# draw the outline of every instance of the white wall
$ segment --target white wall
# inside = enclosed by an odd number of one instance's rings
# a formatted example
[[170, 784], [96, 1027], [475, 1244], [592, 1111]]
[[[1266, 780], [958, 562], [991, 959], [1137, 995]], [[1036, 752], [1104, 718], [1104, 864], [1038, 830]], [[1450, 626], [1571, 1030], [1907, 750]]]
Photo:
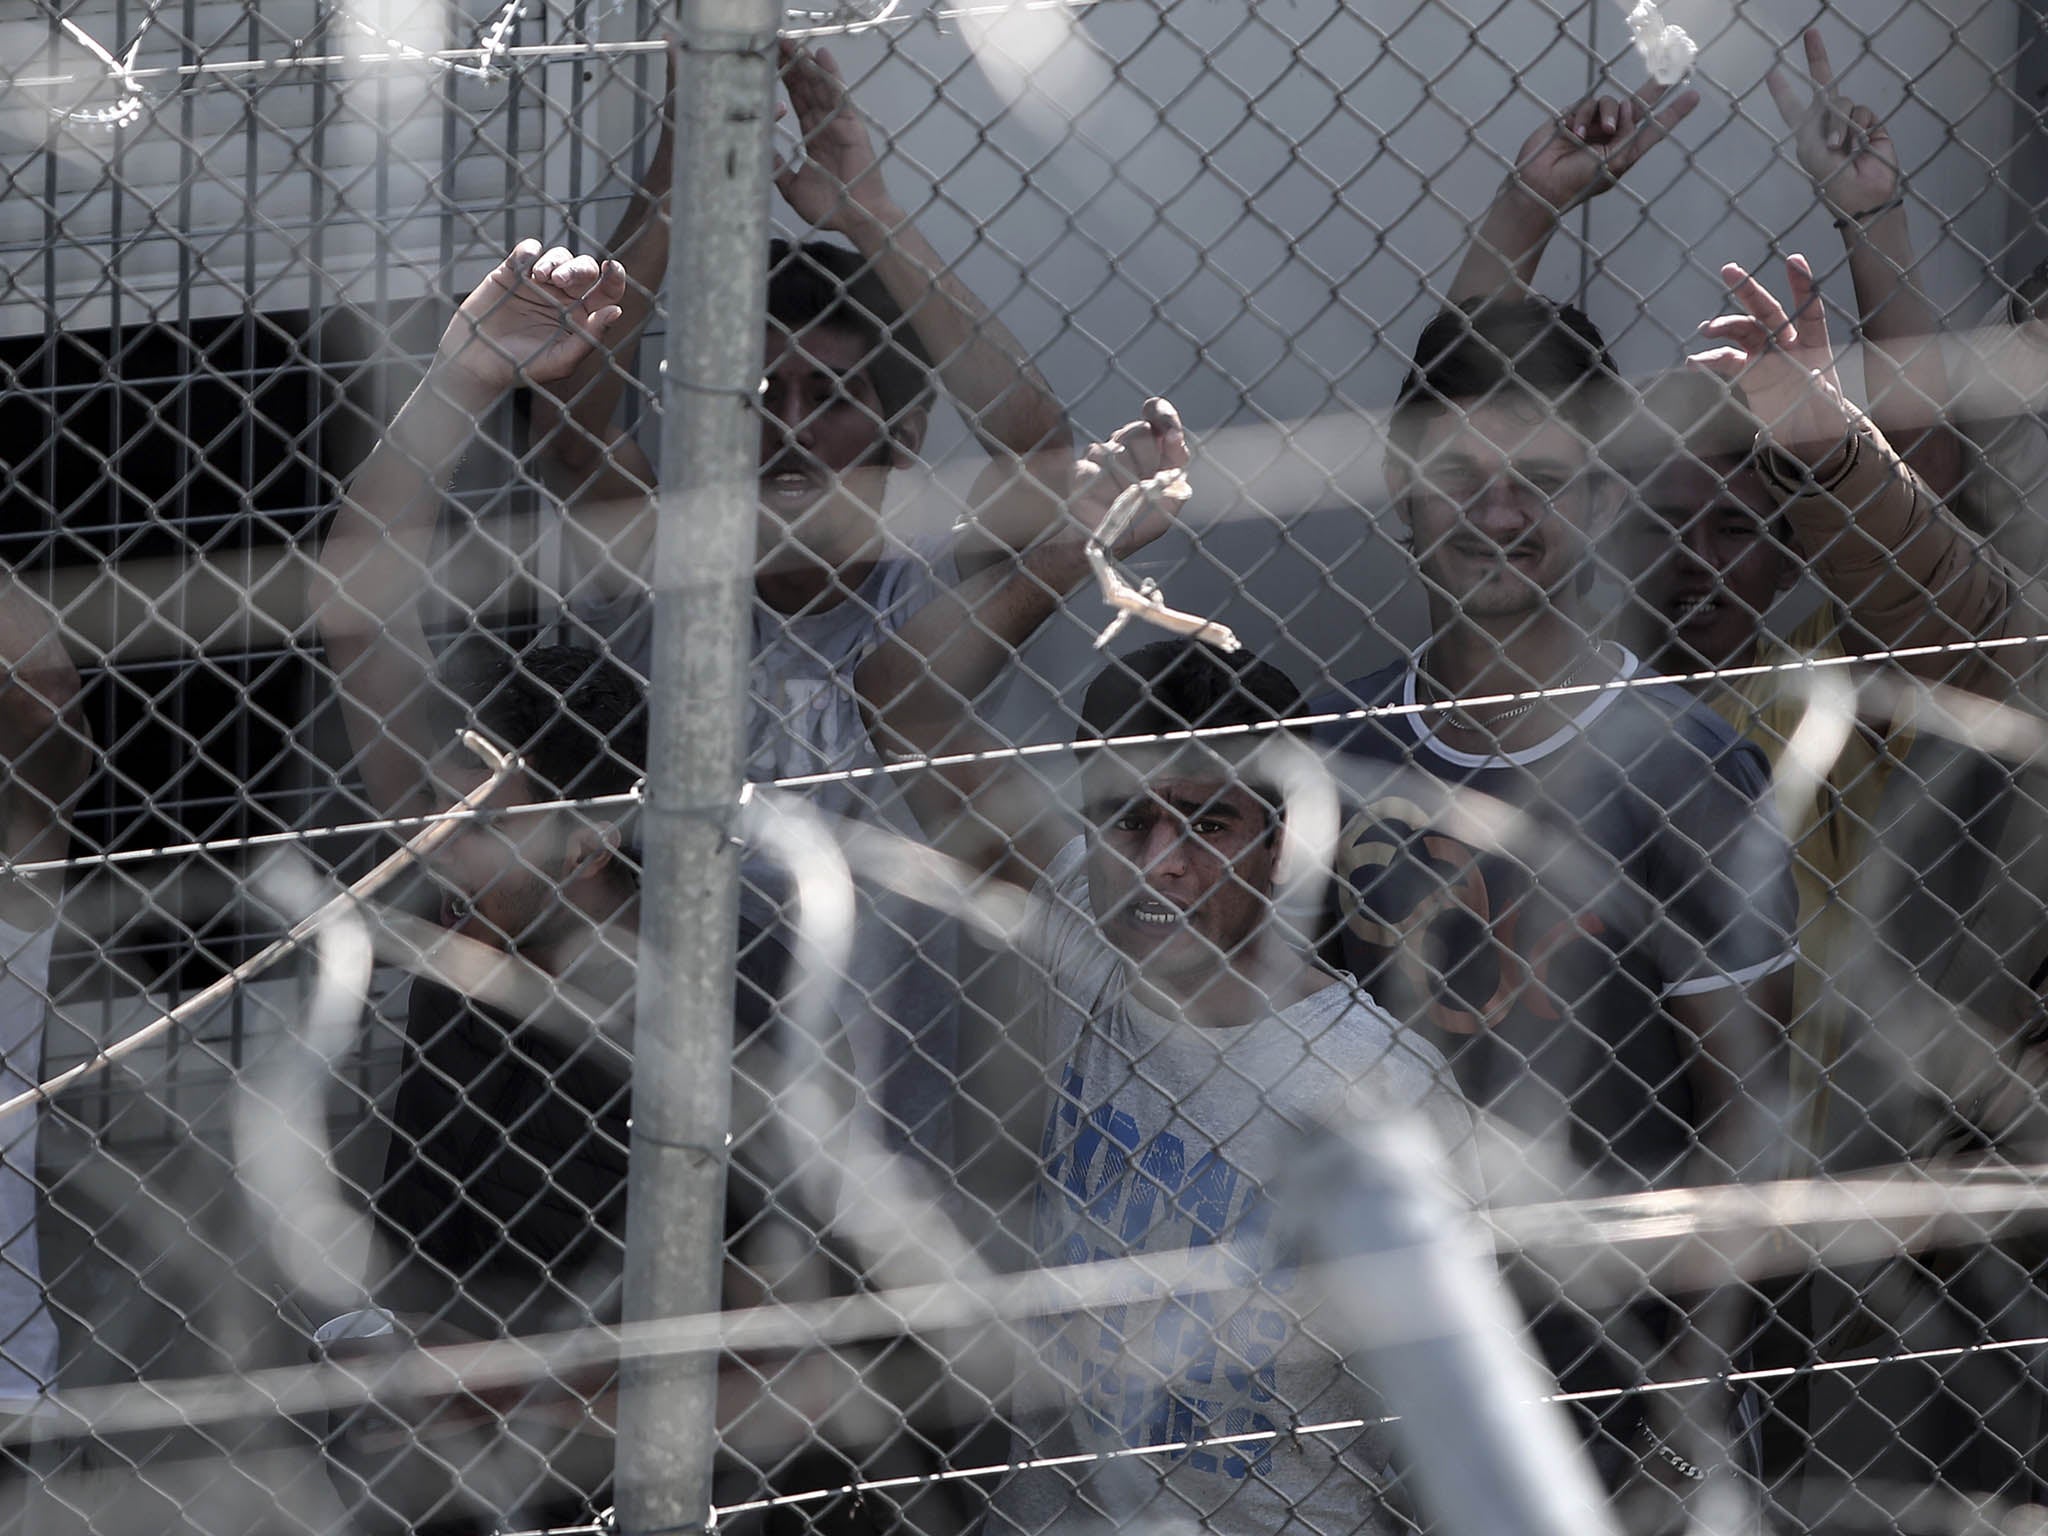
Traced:
[[[1320, 465], [1278, 499], [1242, 487], [1278, 450], [1257, 434], [1197, 466], [1199, 544], [1173, 538], [1141, 562], [1182, 604], [1215, 610], [1257, 646], [1289, 630], [1295, 671], [1359, 672], [1416, 629], [1400, 552], [1373, 516], [1378, 448], [1365, 414], [1383, 407], [1464, 235], [1524, 135], [1612, 64], [1619, 85], [1641, 81], [1616, 0], [1265, 0], [1123, 0], [1000, 22], [936, 24], [907, 0], [904, 20], [832, 44], [891, 146], [887, 174], [928, 232], [1019, 335], [1091, 433], [1106, 434], [1149, 392], [1170, 393], [1198, 433], [1338, 413], [1317, 440]], [[420, 70], [335, 72], [324, 96], [289, 72], [255, 90], [156, 91], [145, 125], [120, 132], [49, 127], [46, 91], [0, 89], [0, 167], [14, 180], [0, 212], [0, 330], [40, 330], [53, 303], [64, 326], [105, 323], [119, 291], [127, 319], [331, 301], [337, 293], [460, 291], [517, 234], [561, 231], [570, 198], [592, 236], [608, 226], [636, 149], [624, 88], [578, 102], [608, 76], [579, 63], [531, 70], [517, 88], [462, 80], [449, 96]], [[1850, 299], [1837, 241], [1802, 174], [1780, 153], [1762, 72], [1813, 15], [1811, 0], [1671, 0], [1665, 9], [1701, 41], [1702, 108], [1553, 251], [1542, 285], [1583, 299], [1630, 370], [1668, 366], [1694, 323], [1719, 308], [1718, 263], [1813, 252], [1837, 303]], [[1887, 114], [1908, 164], [1926, 281], [1939, 302], [1970, 316], [2006, 225], [1992, 170], [2010, 147], [2016, 0], [1916, 0], [1887, 21], [1878, 7], [1840, 7], [1825, 23], [1846, 90]], [[282, 51], [314, 28], [313, 0], [172, 0], [142, 62]], [[421, 41], [470, 42], [495, 5], [388, 2], [383, 20]], [[0, 19], [0, 53], [27, 75], [79, 63], [51, 44], [48, 20]], [[1091, 664], [1081, 623], [1054, 624], [1029, 657], [1042, 676], [1066, 680]], [[129, 0], [85, 0], [70, 10], [117, 49], [138, 17]], [[568, 10], [531, 3], [521, 42], [571, 34]], [[1008, 709], [1017, 730], [1049, 729], [1029, 688]], [[594, 7], [596, 32], [632, 36], [628, 7]], [[1866, 51], [1847, 19], [1882, 21]], [[143, 195], [109, 193], [116, 173]], [[52, 209], [62, 238], [44, 249]]]
[[[1261, 648], [1286, 628], [1294, 647], [1274, 654], [1299, 675], [1355, 675], [1419, 632], [1420, 606], [1400, 596], [1406, 566], [1386, 527], [1335, 487], [1376, 508], [1378, 445], [1362, 417], [1390, 402], [1402, 361], [1453, 269], [1465, 229], [1540, 116], [1581, 96], [1604, 60], [1621, 86], [1643, 81], [1616, 3], [1553, 8], [1533, 0], [1446, 0], [1438, 5], [1178, 1], [1163, 7], [1107, 3], [1078, 18], [1093, 50], [1071, 40], [1032, 74], [1020, 107], [1007, 113], [965, 38], [923, 27], [834, 43], [865, 107], [892, 131], [891, 181], [912, 205], [940, 182], [923, 224], [1030, 347], [1095, 435], [1129, 419], [1144, 392], [1169, 392], [1194, 428], [1208, 431], [1338, 412], [1347, 418], [1317, 436], [1316, 459], [1336, 472], [1320, 495], [1312, 472], [1278, 503], [1235, 492], [1276, 450], [1256, 435], [1196, 470], [1202, 540], [1162, 543], [1139, 568], [1164, 580], [1176, 603], [1218, 613]], [[1557, 243], [1541, 277], [1546, 292], [1580, 298], [1633, 372], [1670, 366], [1694, 324], [1721, 309], [1720, 262], [1811, 252], [1834, 302], [1853, 303], [1838, 241], [1802, 172], [1776, 148], [1780, 125], [1761, 78], [1774, 56], [1803, 64], [1796, 38], [1815, 8], [1786, 0], [1672, 0], [1665, 10], [1703, 44], [1696, 80], [1706, 99], [1675, 136]], [[2007, 218], [1989, 171], [2010, 145], [2016, 6], [1928, 0], [1884, 23], [1865, 49], [1839, 9], [1824, 22], [1843, 89], [1890, 120], [1909, 174], [1924, 279], [1938, 303], [1974, 320]], [[1051, 626], [1026, 659], [1040, 676], [1069, 679], [1093, 664], [1079, 622]], [[1059, 730], [1054, 701], [1013, 689], [1008, 716], [1019, 731]], [[1092, 626], [1098, 607], [1086, 594], [1072, 608]]]

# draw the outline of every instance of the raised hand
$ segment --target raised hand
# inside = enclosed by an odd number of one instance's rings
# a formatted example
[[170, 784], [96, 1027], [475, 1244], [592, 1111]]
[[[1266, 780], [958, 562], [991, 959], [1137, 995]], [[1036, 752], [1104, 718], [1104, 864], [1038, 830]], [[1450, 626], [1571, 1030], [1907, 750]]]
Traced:
[[1741, 384], [1753, 413], [1763, 422], [1773, 443], [1815, 464], [1836, 450], [1861, 417], [1841, 392], [1821, 298], [1805, 256], [1795, 254], [1787, 259], [1787, 280], [1793, 308], [1790, 315], [1764, 285], [1738, 264], [1724, 265], [1721, 275], [1745, 313], [1718, 317], [1699, 326], [1701, 335], [1722, 345], [1688, 357], [1688, 363]]
[[1664, 102], [1669, 87], [1651, 83], [1632, 96], [1591, 96], [1542, 126], [1525, 142], [1517, 156], [1515, 178], [1521, 187], [1558, 213], [1616, 186], [1622, 176], [1699, 105], [1700, 92], [1688, 89]]
[[1699, 104], [1699, 92], [1687, 89], [1667, 99], [1668, 86], [1651, 83], [1632, 96], [1592, 96], [1539, 127], [1520, 148], [1515, 167], [1475, 229], [1447, 295], [1454, 302], [1494, 299], [1527, 291], [1566, 209], [1609, 189]]
[[[1141, 420], [1124, 425], [1105, 443], [1093, 444], [1076, 465], [1075, 488], [1068, 511], [1081, 528], [1091, 534], [1100, 528], [1114, 500], [1128, 487], [1167, 470], [1184, 469], [1190, 460], [1189, 446], [1177, 410], [1166, 400], [1155, 396], [1144, 401]], [[1112, 553], [1121, 557], [1144, 547], [1162, 535], [1171, 524], [1178, 502], [1169, 497], [1151, 497], [1118, 539]]]
[[814, 53], [785, 38], [779, 44], [783, 83], [802, 138], [803, 158], [793, 166], [777, 155], [774, 181], [780, 193], [797, 214], [814, 227], [852, 235], [863, 220], [879, 217], [890, 223], [888, 195], [866, 123], [852, 102], [836, 60], [823, 48]]
[[1765, 81], [1787, 127], [1793, 132], [1797, 158], [1835, 217], [1856, 220], [1889, 204], [1899, 195], [1900, 177], [1895, 147], [1886, 128], [1871, 110], [1837, 93], [1832, 65], [1818, 29], [1808, 29], [1804, 35], [1809, 81], [1797, 81], [1783, 66], [1772, 66]]
[[539, 240], [522, 240], [462, 304], [443, 337], [436, 366], [450, 369], [475, 386], [503, 391], [517, 384], [548, 384], [567, 377], [597, 345], [606, 330], [620, 318], [627, 280], [621, 264], [557, 247], [543, 252]]

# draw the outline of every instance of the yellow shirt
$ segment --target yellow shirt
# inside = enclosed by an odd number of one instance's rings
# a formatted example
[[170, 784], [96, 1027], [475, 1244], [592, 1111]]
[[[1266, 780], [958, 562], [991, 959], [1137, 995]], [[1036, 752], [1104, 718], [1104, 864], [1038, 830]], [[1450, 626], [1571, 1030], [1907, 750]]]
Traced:
[[[1774, 455], [1760, 455], [1758, 468], [1774, 491], [1810, 572], [1834, 601], [1797, 628], [1786, 644], [1768, 640], [1759, 647], [1759, 662], [1783, 663], [1843, 656], [1842, 627], [1852, 622], [1873, 650], [1931, 646], [2003, 636], [2013, 623], [2015, 582], [2008, 566], [1972, 536], [1866, 419], [1821, 475], [1786, 476]], [[1791, 1081], [1794, 1134], [1811, 1157], [1829, 1151], [1830, 1077], [1841, 1058], [1854, 1011], [1833, 983], [1859, 964], [1858, 924], [1850, 900], [1852, 884], [1869, 850], [1887, 781], [1911, 744], [1911, 729], [1895, 724], [1883, 731], [1861, 725], [1850, 733], [1830, 770], [1803, 804], [1781, 804], [1800, 898], [1799, 964], [1795, 967]], [[1776, 775], [1804, 712], [1806, 695], [1796, 673], [1765, 673], [1732, 681], [1713, 705], [1738, 731], [1763, 749]], [[2028, 661], [2012, 650], [1931, 654], [1899, 662], [1903, 674], [2003, 698]], [[1860, 1107], [1845, 1101], [1843, 1114], [1862, 1114]]]
[[[1829, 1108], [1828, 1077], [1843, 1052], [1852, 1010], [1832, 984], [1861, 953], [1848, 891], [1868, 852], [1886, 782], [1912, 743], [1912, 726], [1897, 723], [1884, 734], [1864, 723], [1851, 730], [1827, 775], [1800, 804], [1779, 803], [1790, 845], [1799, 900], [1798, 952], [1790, 1026], [1792, 1121], [1795, 1136], [1810, 1157], [1822, 1154]], [[1797, 672], [1767, 672], [1734, 680], [1709, 702], [1735, 730], [1763, 750], [1777, 779], [1785, 749], [1804, 716], [1808, 698]], [[1823, 605], [1783, 642], [1768, 637], [1758, 646], [1757, 662], [1768, 666], [1847, 655], [1840, 638], [1841, 614], [1831, 605]]]

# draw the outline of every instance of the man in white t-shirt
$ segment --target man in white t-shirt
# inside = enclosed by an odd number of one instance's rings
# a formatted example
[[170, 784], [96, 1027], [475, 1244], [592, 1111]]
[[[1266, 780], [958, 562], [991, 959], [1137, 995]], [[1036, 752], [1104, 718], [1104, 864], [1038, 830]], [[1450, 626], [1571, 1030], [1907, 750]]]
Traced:
[[[72, 714], [81, 683], [47, 607], [8, 574], [0, 572], [0, 850], [11, 863], [63, 858], [70, 841], [65, 812], [86, 778], [92, 760], [89, 739]], [[36, 1228], [40, 1192], [36, 1179], [37, 1110], [30, 1106], [0, 1120], [0, 1421], [25, 1410], [55, 1382], [59, 1339], [40, 1275]], [[12, 1098], [38, 1082], [59, 883], [55, 877], [0, 876], [0, 1100]], [[10, 1455], [0, 1454], [0, 1489], [17, 1466]], [[10, 1502], [0, 1491], [0, 1512]]]
[[[1295, 1519], [1322, 1533], [1409, 1530], [1386, 1496], [1392, 1456], [1379, 1402], [1330, 1341], [1335, 1325], [1304, 1326], [1303, 1282], [1271, 1189], [1308, 1127], [1360, 1108], [1422, 1111], [1448, 1148], [1467, 1144], [1471, 1125], [1439, 1054], [1403, 1030], [1347, 977], [1323, 968], [1272, 915], [1284, 833], [1277, 792], [1246, 759], [1250, 738], [1219, 748], [1206, 743], [1086, 755], [1084, 833], [1008, 794], [979, 805], [1009, 835], [999, 872], [1021, 884], [1035, 873], [1038, 902], [1025, 950], [1038, 972], [1035, 1029], [1048, 1089], [1033, 1226], [1038, 1258], [1051, 1266], [1169, 1254], [1239, 1291], [1188, 1290], [1041, 1325], [1029, 1341], [1039, 1366], [1017, 1391], [1015, 1462], [1065, 1461], [1021, 1469], [995, 1495], [996, 1531], [1026, 1533], [1163, 1520], [1227, 1532], [1278, 1531]], [[1193, 641], [1161, 641], [1111, 664], [1090, 686], [1083, 705], [1084, 739], [1284, 719], [1300, 696], [1276, 668]], [[1345, 1430], [1292, 1433], [1335, 1422]]]

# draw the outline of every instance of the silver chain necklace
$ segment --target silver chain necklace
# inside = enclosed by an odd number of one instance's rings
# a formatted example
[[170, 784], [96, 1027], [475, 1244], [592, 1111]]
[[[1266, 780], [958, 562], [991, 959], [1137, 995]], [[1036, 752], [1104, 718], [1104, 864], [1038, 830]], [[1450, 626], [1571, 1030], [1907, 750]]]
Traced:
[[[1442, 713], [1446, 722], [1466, 730], [1497, 735], [1500, 728], [1530, 712], [1554, 692], [1573, 686], [1588, 663], [1598, 658], [1599, 650], [1597, 645], [1586, 655], [1582, 656], [1560, 680], [1531, 698], [1493, 714], [1483, 723], [1465, 708], [1456, 706], [1444, 709]], [[1435, 698], [1436, 690], [1434, 683], [1424, 679], [1419, 665], [1417, 671], [1418, 680], [1431, 697], [1429, 702], [1443, 704], [1450, 701]]]

